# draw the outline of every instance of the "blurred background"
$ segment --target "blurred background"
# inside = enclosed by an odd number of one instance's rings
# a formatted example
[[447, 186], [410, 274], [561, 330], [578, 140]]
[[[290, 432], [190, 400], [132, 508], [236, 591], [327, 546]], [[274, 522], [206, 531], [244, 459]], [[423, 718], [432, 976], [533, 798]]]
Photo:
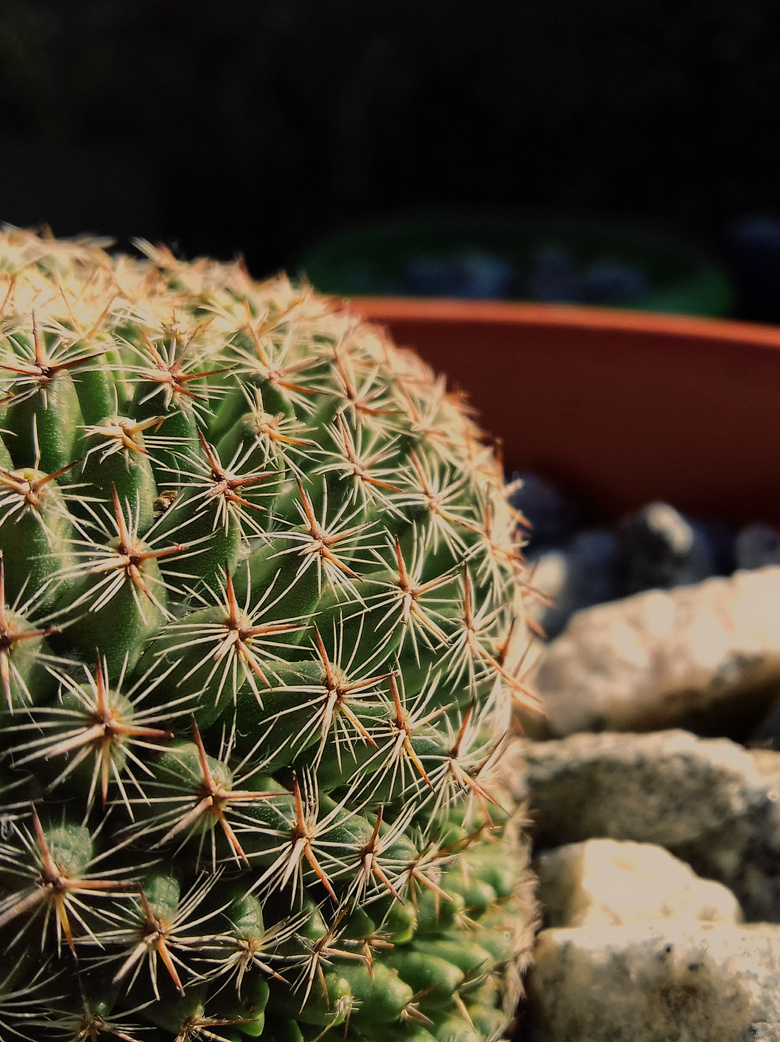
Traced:
[[[734, 290], [719, 310], [739, 317], [780, 322], [780, 185], [775, 138], [780, 121], [780, 7], [772, 0], [485, 0], [476, 5], [444, 0], [189, 0], [187, 6], [137, 0], [3, 0], [0, 17], [0, 220], [19, 225], [49, 224], [57, 236], [89, 231], [115, 237], [124, 247], [134, 235], [167, 242], [184, 255], [243, 256], [255, 276], [304, 267], [312, 249], [330, 236], [378, 219], [481, 219], [482, 214], [607, 223], [678, 237], [711, 258]], [[472, 295], [566, 297], [609, 303], [638, 290], [645, 275], [607, 249], [582, 261], [568, 255], [565, 238], [535, 239], [520, 278], [496, 244], [473, 241], [448, 258], [424, 255], [405, 259], [389, 290]]]

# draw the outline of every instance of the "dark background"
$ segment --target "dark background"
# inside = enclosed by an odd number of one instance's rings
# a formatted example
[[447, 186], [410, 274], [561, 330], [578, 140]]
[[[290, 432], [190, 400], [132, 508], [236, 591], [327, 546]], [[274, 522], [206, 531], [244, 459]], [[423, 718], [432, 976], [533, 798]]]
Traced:
[[[780, 214], [777, 141], [780, 118], [780, 6], [773, 0], [443, 0], [190, 0], [186, 5], [138, 0], [5, 0], [0, 8], [0, 220], [23, 226], [47, 222], [59, 236], [89, 231], [112, 236], [125, 246], [134, 235], [167, 241], [186, 256], [207, 253], [226, 259], [241, 251], [258, 277], [295, 264], [307, 246], [328, 230], [404, 209], [505, 207], [611, 217], [680, 230], [739, 267], [734, 227], [744, 216]], [[745, 317], [762, 317], [760, 305], [742, 304]]]

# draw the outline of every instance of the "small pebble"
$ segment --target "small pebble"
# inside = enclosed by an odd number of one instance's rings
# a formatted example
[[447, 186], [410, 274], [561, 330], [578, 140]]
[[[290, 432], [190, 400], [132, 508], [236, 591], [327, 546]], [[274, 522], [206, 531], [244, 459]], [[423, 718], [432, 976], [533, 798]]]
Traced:
[[534, 616], [542, 627], [548, 639], [555, 637], [564, 629], [573, 613], [619, 596], [616, 568], [617, 560], [617, 540], [613, 533], [602, 528], [578, 532], [563, 549], [550, 549], [529, 556], [529, 566], [533, 568], [533, 586], [553, 601], [550, 605], [542, 604], [534, 612]]
[[780, 531], [772, 526], [761, 522], [757, 522], [745, 526], [738, 532], [735, 541], [735, 547], [736, 567], [746, 569], [758, 568], [771, 564], [780, 564]]
[[621, 581], [624, 596], [654, 588], [668, 589], [675, 586], [695, 583], [716, 574], [715, 553], [704, 527], [693, 523], [673, 507], [663, 502], [652, 502], [622, 522], [618, 531]]
[[524, 293], [531, 299], [547, 302], [561, 302], [612, 305], [630, 302], [646, 293], [652, 288], [646, 272], [632, 264], [608, 258], [598, 258], [584, 266], [577, 265], [569, 252], [562, 247], [551, 245], [540, 249], [533, 255]]
[[511, 480], [518, 483], [519, 487], [512, 497], [512, 504], [521, 511], [532, 527], [527, 534], [527, 554], [544, 548], [563, 547], [581, 528], [583, 520], [583, 511], [573, 497], [567, 496], [551, 481], [533, 472], [514, 473]]
[[577, 299], [584, 303], [608, 305], [623, 303], [647, 293], [651, 287], [646, 273], [633, 265], [614, 261], [596, 261], [587, 267], [581, 276]]
[[515, 273], [512, 265], [493, 253], [485, 251], [466, 251], [450, 256], [433, 256], [423, 255], [412, 258], [406, 265], [403, 278], [406, 291], [415, 294], [473, 299], [499, 299], [509, 295], [509, 287]]
[[527, 293], [531, 299], [549, 303], [562, 302], [570, 302], [576, 299], [577, 281], [572, 259], [566, 251], [558, 247], [550, 246], [540, 249], [533, 257], [527, 283]]

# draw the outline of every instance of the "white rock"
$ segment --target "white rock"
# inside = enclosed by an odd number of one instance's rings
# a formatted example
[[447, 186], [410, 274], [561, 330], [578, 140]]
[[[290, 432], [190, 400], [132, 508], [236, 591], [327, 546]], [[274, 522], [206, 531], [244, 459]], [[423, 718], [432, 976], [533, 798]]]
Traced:
[[544, 910], [546, 924], [553, 927], [606, 926], [659, 922], [664, 920], [738, 922], [743, 916], [733, 893], [720, 883], [699, 878], [690, 867], [661, 847], [652, 844], [604, 839], [593, 839], [582, 843], [565, 845], [547, 853], [538, 861], [539, 900]]
[[688, 925], [663, 923], [606, 927], [550, 928], [539, 933], [535, 961], [527, 980], [530, 1014], [529, 1037], [535, 1042], [672, 1042], [745, 1042], [761, 1038], [765, 1042], [780, 1042], [780, 925], [737, 926], [724, 924], [699, 924], [694, 930]]
[[569, 570], [569, 562], [563, 549], [549, 549], [539, 553], [528, 560], [528, 564], [531, 574], [531, 587], [539, 596], [529, 598], [526, 607], [529, 617], [544, 627], [550, 616], [554, 611], [568, 612], [566, 589]]
[[564, 632], [549, 645], [533, 682], [546, 710], [551, 733], [560, 736], [587, 730], [649, 730], [680, 726], [697, 729], [702, 722], [710, 724], [726, 712], [745, 711], [747, 699], [754, 693], [753, 715], [757, 718], [769, 697], [769, 689], [780, 684], [780, 566], [771, 566], [668, 591], [654, 590], [575, 613]]

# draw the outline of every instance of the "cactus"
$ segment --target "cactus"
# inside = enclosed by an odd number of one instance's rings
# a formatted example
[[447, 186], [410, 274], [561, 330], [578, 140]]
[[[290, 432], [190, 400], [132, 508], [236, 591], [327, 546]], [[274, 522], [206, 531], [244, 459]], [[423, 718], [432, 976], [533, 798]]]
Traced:
[[253, 283], [241, 263], [185, 262], [144, 242], [137, 257], [109, 254], [97, 239], [62, 240], [7, 227], [0, 235], [0, 795], [0, 1037], [7, 1039], [155, 1042], [346, 1039], [470, 1042], [501, 1037], [512, 1017], [533, 925], [521, 815], [501, 790], [497, 769], [517, 702], [532, 702], [522, 683], [526, 573], [499, 462], [460, 397], [449, 395], [423, 362], [347, 312], [283, 277]]

